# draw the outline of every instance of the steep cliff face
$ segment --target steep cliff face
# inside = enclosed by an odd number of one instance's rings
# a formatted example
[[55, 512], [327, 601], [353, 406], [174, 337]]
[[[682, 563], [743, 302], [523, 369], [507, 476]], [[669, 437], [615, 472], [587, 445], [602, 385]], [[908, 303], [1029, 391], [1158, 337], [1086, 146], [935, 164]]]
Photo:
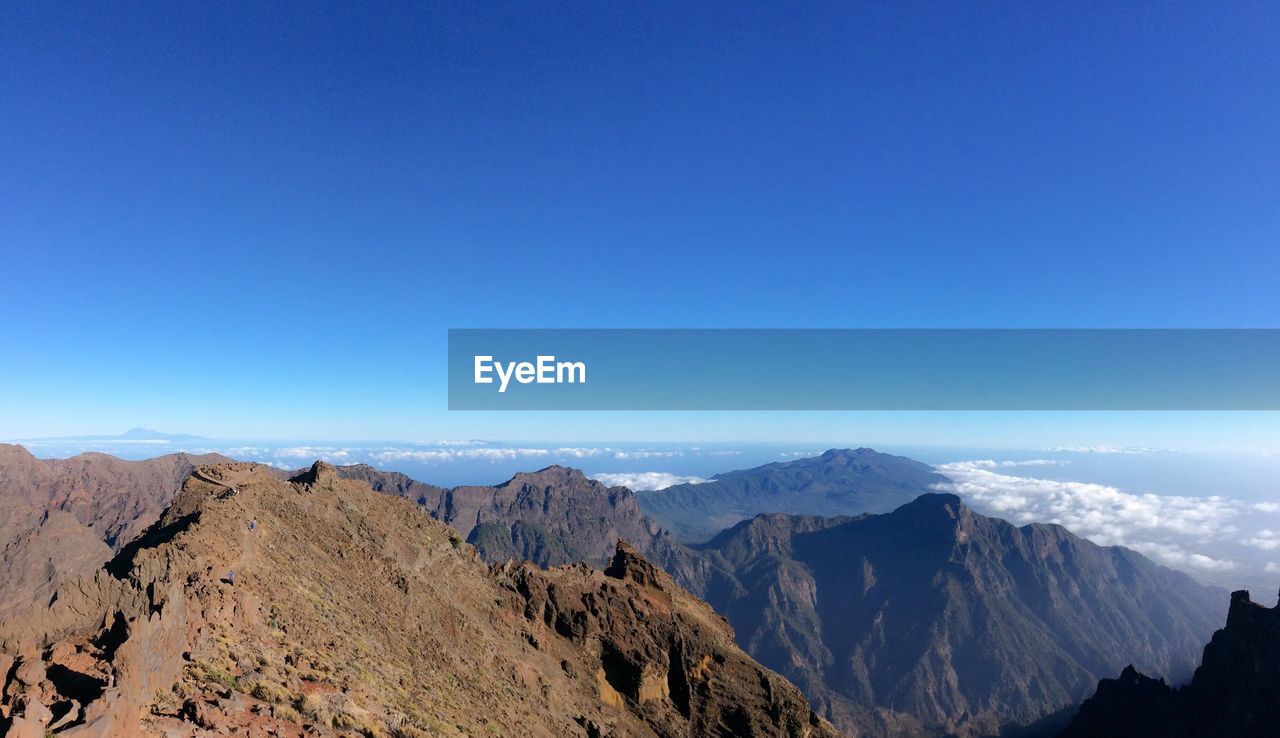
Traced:
[[491, 570], [457, 534], [410, 502], [379, 493], [319, 463], [288, 483], [266, 467], [240, 463], [198, 467], [157, 523], [95, 573], [60, 586], [41, 619], [10, 632], [0, 663], [0, 726], [15, 735], [122, 736], [163, 735], [366, 735], [699, 736], [703, 735], [834, 736], [832, 728], [814, 716], [796, 688], [759, 666], [734, 645], [732, 630], [706, 607], [624, 546], [606, 573], [580, 565], [545, 571], [524, 563]]
[[891, 734], [917, 727], [966, 735], [988, 735], [1041, 720], [1082, 700], [1100, 677], [1134, 660], [1163, 675], [1190, 676], [1200, 645], [1217, 619], [1216, 592], [1127, 550], [1096, 546], [1057, 526], [1035, 525], [1020, 527], [972, 512], [955, 495], [926, 494], [889, 514], [842, 518], [760, 515], [697, 547], [719, 578], [692, 588], [728, 617], [748, 652], [801, 687], [816, 707], [844, 730]]
[[196, 465], [231, 461], [220, 455], [171, 454], [142, 461], [127, 461], [99, 453], [87, 453], [66, 459], [41, 460], [20, 446], [0, 444], [0, 507], [7, 522], [28, 529], [32, 520], [51, 510], [66, 512], [87, 527], [91, 528], [106, 545], [117, 550], [154, 522]]
[[1175, 690], [1162, 680], [1149, 679], [1130, 666], [1116, 679], [1102, 679], [1093, 697], [1085, 702], [1062, 735], [1066, 738], [1156, 737], [1193, 738], [1204, 736], [1230, 736], [1240, 738], [1259, 738], [1280, 734], [1280, 605], [1270, 609], [1253, 602], [1246, 590], [1232, 593], [1226, 626], [1216, 632], [1204, 650], [1203, 659], [1190, 684]]
[[[602, 564], [618, 539], [627, 540], [685, 587], [732, 620], [742, 648], [801, 687], [819, 712], [853, 735], [988, 734], [1045, 720], [1080, 703], [1100, 677], [1132, 661], [1156, 673], [1184, 679], [1192, 673], [1199, 649], [1220, 615], [1215, 593], [1128, 550], [1095, 546], [1056, 526], [1017, 526], [975, 514], [952, 495], [926, 494], [890, 514], [849, 517], [761, 515], [692, 548], [678, 543], [646, 519], [627, 490], [595, 483], [576, 471], [554, 466], [495, 487], [434, 488], [370, 470], [379, 489], [405, 495], [452, 525], [491, 562], [528, 558], [554, 564], [574, 556]], [[832, 454], [823, 465], [857, 466], [857, 452]]]
[[575, 645], [601, 656], [594, 675], [604, 701], [618, 705], [638, 704], [641, 716], [661, 735], [732, 736], [834, 735], [834, 731], [811, 711], [798, 689], [776, 674], [763, 669], [737, 648], [731, 628], [709, 606], [678, 587], [671, 578], [622, 542], [604, 572], [580, 565], [542, 571], [527, 562], [499, 567], [499, 578], [524, 599], [524, 614], [529, 620]]
[[126, 461], [103, 454], [91, 453], [60, 460], [39, 460], [20, 446], [0, 444], [0, 645], [5, 631], [38, 617], [58, 586], [92, 572], [155, 521], [197, 464], [227, 461], [224, 457], [174, 454], [143, 461]]
[[450, 525], [488, 561], [529, 560], [543, 567], [581, 561], [602, 565], [609, 561], [618, 540], [626, 540], [647, 554], [661, 549], [666, 534], [642, 515], [633, 492], [625, 487], [610, 487], [586, 477], [581, 471], [555, 465], [535, 472], [517, 474], [510, 481], [494, 486], [464, 486], [448, 489], [423, 484], [397, 473], [380, 471], [364, 465], [337, 467], [341, 476], [368, 482], [376, 490], [394, 494], [416, 501], [434, 517]]

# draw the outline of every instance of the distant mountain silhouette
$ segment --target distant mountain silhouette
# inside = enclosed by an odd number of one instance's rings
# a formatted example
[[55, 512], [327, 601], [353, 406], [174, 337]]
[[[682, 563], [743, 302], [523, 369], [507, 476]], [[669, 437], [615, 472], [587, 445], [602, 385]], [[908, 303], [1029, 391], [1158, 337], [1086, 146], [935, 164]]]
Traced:
[[46, 437], [26, 440], [36, 441], [59, 442], [123, 441], [148, 442], [159, 441], [181, 443], [203, 441], [210, 440], [199, 435], [165, 433], [140, 427], [135, 427], [121, 434], [105, 434]]
[[1238, 591], [1232, 594], [1225, 627], [1217, 631], [1204, 649], [1202, 662], [1189, 685], [1174, 690], [1165, 680], [1149, 678], [1130, 665], [1115, 679], [1102, 679], [1093, 697], [1084, 702], [1061, 738], [1201, 738], [1209, 736], [1229, 736], [1233, 738], [1271, 738], [1280, 734], [1280, 605], [1270, 609], [1251, 601], [1248, 591]]
[[863, 449], [831, 449], [822, 455], [718, 474], [706, 483], [677, 485], [666, 489], [637, 493], [642, 510], [683, 542], [700, 542], [741, 521], [762, 513], [830, 516], [888, 512], [948, 480], [929, 466], [910, 459]]

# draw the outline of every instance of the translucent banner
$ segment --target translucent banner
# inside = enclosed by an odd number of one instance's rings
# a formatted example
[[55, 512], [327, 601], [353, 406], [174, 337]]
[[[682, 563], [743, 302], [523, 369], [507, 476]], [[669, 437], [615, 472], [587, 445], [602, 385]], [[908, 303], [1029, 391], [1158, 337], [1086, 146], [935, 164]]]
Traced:
[[457, 410], [1280, 410], [1280, 329], [1077, 330], [849, 329], [454, 329], [449, 331], [449, 408]]

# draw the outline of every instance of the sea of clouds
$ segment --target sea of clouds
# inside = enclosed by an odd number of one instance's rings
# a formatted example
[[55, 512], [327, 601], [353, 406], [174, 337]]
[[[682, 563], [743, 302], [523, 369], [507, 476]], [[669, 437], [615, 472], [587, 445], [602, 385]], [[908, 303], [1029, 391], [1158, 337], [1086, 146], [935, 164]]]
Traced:
[[[1223, 582], [1243, 581], [1255, 574], [1280, 572], [1280, 502], [1249, 502], [1219, 495], [1193, 496], [1132, 492], [1105, 484], [1026, 476], [1018, 471], [1039, 466], [1059, 466], [1070, 462], [1052, 459], [1017, 461], [972, 460], [937, 465], [938, 471], [953, 481], [938, 486], [959, 495], [977, 511], [1020, 524], [1036, 522], [1058, 524], [1100, 545], [1124, 545], [1168, 566], [1204, 575], [1206, 579]], [[1270, 561], [1272, 551], [1278, 561]]]

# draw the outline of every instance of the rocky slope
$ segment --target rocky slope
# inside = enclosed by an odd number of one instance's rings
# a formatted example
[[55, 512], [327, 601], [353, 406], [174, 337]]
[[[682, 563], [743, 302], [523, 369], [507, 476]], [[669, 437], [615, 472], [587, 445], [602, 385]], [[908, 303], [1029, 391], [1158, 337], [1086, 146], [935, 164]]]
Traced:
[[[576, 557], [601, 563], [618, 539], [634, 541], [647, 557], [732, 620], [744, 649], [800, 686], [818, 710], [852, 735], [983, 735], [1052, 718], [1079, 703], [1098, 678], [1132, 660], [1174, 677], [1190, 675], [1200, 645], [1219, 617], [1213, 592], [1132, 552], [1096, 547], [1055, 526], [1018, 527], [974, 514], [952, 496], [929, 494], [890, 515], [850, 517], [767, 515], [745, 522], [702, 545], [685, 547], [643, 516], [630, 492], [591, 481], [575, 470], [553, 467], [492, 487], [437, 488], [366, 467], [343, 467], [341, 474], [371, 481], [376, 488], [418, 501], [435, 517], [449, 522], [491, 562], [526, 558], [553, 565]], [[814, 462], [830, 479], [870, 452], [833, 452]], [[914, 483], [931, 484], [935, 477], [930, 470]], [[803, 493], [782, 490], [780, 497], [802, 498]], [[788, 474], [799, 474], [803, 464], [787, 466]]]
[[797, 689], [743, 654], [724, 620], [624, 545], [604, 572], [581, 564], [545, 571], [526, 563], [489, 568], [455, 533], [412, 503], [382, 494], [319, 463], [289, 483], [264, 467], [242, 463], [199, 467], [157, 523], [98, 571], [60, 586], [40, 620], [0, 625], [0, 726], [16, 736], [247, 735], [338, 735], [398, 736], [495, 734], [545, 736], [835, 736], [831, 727], [815, 717]]
[[1233, 592], [1225, 628], [1217, 631], [1204, 650], [1202, 662], [1189, 685], [1175, 690], [1164, 680], [1146, 677], [1131, 665], [1116, 679], [1101, 680], [1093, 697], [1087, 700], [1062, 734], [1063, 738], [1194, 738], [1205, 736], [1232, 736], [1236, 738], [1263, 738], [1280, 734], [1280, 605], [1270, 609], [1251, 601], [1248, 591]]
[[1055, 525], [1017, 526], [973, 513], [953, 495], [929, 493], [889, 514], [837, 519], [775, 515], [754, 517], [697, 548], [711, 562], [714, 578], [689, 584], [731, 621], [745, 650], [801, 687], [817, 709], [846, 731], [874, 734], [910, 732], [913, 726], [965, 735], [988, 735], [1043, 720], [1080, 702], [1101, 677], [1132, 661], [1149, 671], [1174, 678], [1190, 676], [1201, 644], [1220, 616], [1220, 594], [1126, 549], [1096, 546]]
[[681, 541], [700, 542], [741, 521], [762, 513], [832, 516], [891, 511], [947, 480], [926, 464], [860, 447], [855, 450], [833, 449], [817, 457], [800, 459], [715, 475], [707, 483], [678, 485], [662, 490], [639, 493], [638, 500], [644, 512]]
[[556, 465], [534, 472], [517, 474], [510, 481], [494, 486], [464, 486], [448, 489], [420, 483], [402, 474], [378, 470], [365, 465], [338, 466], [341, 477], [365, 481], [376, 490], [404, 497], [422, 505], [430, 515], [450, 525], [488, 561], [496, 563], [509, 559], [528, 560], [545, 567], [580, 561], [601, 565], [608, 563], [618, 541], [623, 539], [668, 569], [679, 568], [678, 559], [686, 555], [670, 536], [641, 513], [635, 493], [624, 487], [610, 487], [586, 477], [581, 471]]
[[174, 454], [143, 461], [125, 461], [105, 454], [89, 453], [62, 460], [40, 460], [20, 446], [0, 444], [0, 622], [32, 617], [32, 609], [44, 606], [60, 584], [95, 569], [157, 519], [196, 464], [229, 460], [217, 455]]

